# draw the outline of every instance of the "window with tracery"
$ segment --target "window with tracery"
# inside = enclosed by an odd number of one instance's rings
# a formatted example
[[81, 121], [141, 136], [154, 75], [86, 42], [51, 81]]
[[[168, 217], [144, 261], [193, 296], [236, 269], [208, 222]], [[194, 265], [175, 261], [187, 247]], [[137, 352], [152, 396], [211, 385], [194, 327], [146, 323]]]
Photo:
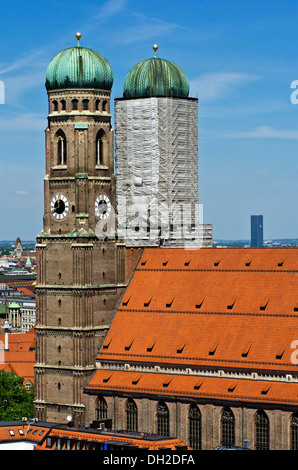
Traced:
[[196, 450], [200, 450], [201, 448], [201, 415], [200, 411], [196, 405], [192, 405], [189, 409], [189, 415], [188, 419], [189, 429], [189, 445], [192, 449]]
[[226, 447], [229, 448], [235, 445], [235, 422], [233, 412], [228, 408], [227, 408], [223, 410], [223, 411], [221, 419], [221, 445]]
[[96, 420], [100, 420], [107, 419], [108, 406], [104, 398], [103, 397], [99, 397], [97, 402], [96, 413]]
[[156, 413], [157, 421], [157, 433], [160, 435], [165, 436], [169, 436], [169, 412], [168, 408], [165, 403], [159, 403], [157, 409], [157, 415]]
[[297, 413], [292, 416], [290, 427], [290, 440], [291, 438], [290, 446], [291, 450], [298, 450], [298, 413]]
[[265, 412], [261, 410], [256, 413], [255, 420], [255, 449], [258, 450], [269, 450], [269, 420]]
[[126, 405], [126, 429], [130, 431], [137, 431], [138, 429], [138, 412], [137, 407], [134, 401], [129, 399]]

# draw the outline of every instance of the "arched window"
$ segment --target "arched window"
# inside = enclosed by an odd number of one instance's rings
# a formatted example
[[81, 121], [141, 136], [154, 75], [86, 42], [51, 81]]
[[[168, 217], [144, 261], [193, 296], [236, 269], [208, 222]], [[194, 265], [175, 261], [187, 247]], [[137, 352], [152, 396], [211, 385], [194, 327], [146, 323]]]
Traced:
[[293, 450], [298, 450], [298, 413], [295, 413], [292, 417], [290, 427], [290, 438], [291, 440], [290, 445], [290, 449]]
[[107, 101], [105, 101], [107, 100], [103, 101], [102, 106], [102, 111], [106, 111], [107, 109]]
[[138, 429], [138, 411], [135, 402], [131, 399], [127, 401], [126, 408], [126, 429], [130, 431], [137, 431]]
[[66, 102], [63, 98], [63, 100], [61, 100], [61, 108], [62, 110], [66, 110]]
[[104, 164], [105, 156], [105, 150], [106, 140], [104, 131], [100, 130], [97, 134], [96, 141], [96, 165], [102, 165]]
[[104, 398], [103, 397], [99, 397], [97, 402], [96, 413], [96, 420], [100, 420], [107, 419], [107, 415], [108, 409], [107, 404]]
[[55, 99], [53, 102], [53, 109], [54, 111], [58, 111], [58, 103]]
[[96, 100], [95, 107], [97, 112], [98, 111], [100, 110], [99, 105], [100, 107], [100, 100]]
[[160, 435], [165, 436], [169, 436], [169, 412], [168, 408], [165, 403], [161, 402], [158, 404], [156, 417], [157, 419], [157, 433]]
[[189, 409], [189, 414], [188, 418], [189, 424], [189, 445], [192, 449], [196, 450], [200, 450], [201, 448], [201, 415], [200, 411], [196, 405], [192, 405]]
[[66, 138], [64, 132], [60, 130], [61, 131], [58, 131], [56, 135], [57, 139], [57, 164], [60, 165], [65, 165], [66, 163]]
[[74, 110], [78, 110], [78, 101], [77, 99], [73, 99], [72, 102], [72, 109]]
[[258, 450], [269, 450], [269, 420], [265, 412], [261, 410], [256, 413], [255, 420], [255, 449]]
[[235, 422], [233, 413], [229, 408], [225, 408], [223, 411], [221, 419], [221, 445], [226, 447], [229, 448], [235, 445]]
[[84, 99], [83, 102], [83, 110], [88, 110], [89, 100], [88, 99]]

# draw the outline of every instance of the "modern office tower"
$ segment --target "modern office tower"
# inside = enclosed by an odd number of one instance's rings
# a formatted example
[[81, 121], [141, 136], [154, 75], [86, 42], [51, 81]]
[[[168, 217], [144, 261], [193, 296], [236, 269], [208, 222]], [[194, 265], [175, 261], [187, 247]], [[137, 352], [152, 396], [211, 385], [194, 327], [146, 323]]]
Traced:
[[157, 56], [157, 47], [155, 44], [153, 57], [140, 62], [132, 68], [125, 79], [122, 97], [115, 100], [115, 154], [116, 164], [118, 221], [119, 231], [123, 235], [127, 245], [148, 245], [181, 246], [198, 243], [199, 233], [198, 145], [198, 99], [189, 97], [189, 84], [187, 76], [178, 65]]
[[113, 220], [113, 212], [116, 197], [114, 172], [113, 131], [111, 124], [110, 103], [113, 74], [109, 63], [100, 53], [80, 46], [80, 35], [77, 35], [77, 45], [59, 52], [51, 61], [46, 71], [46, 85], [49, 103], [48, 125], [45, 132], [46, 146], [46, 175], [44, 181], [44, 207], [43, 230], [37, 237], [37, 259], [36, 312], [35, 415], [41, 421], [64, 422], [69, 414], [76, 425], [90, 423], [90, 416], [86, 415], [87, 403], [82, 389], [95, 369], [95, 356], [108, 328], [124, 288], [125, 256], [124, 245], [116, 241], [116, 237], [110, 237], [109, 220]]
[[251, 247], [263, 247], [263, 215], [251, 215]]

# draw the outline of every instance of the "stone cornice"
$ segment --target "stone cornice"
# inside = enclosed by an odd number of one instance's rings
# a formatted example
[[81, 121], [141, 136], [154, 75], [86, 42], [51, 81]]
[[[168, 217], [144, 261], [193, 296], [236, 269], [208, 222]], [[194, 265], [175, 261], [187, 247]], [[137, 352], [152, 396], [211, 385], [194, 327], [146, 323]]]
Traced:
[[148, 373], [182, 375], [201, 377], [215, 377], [246, 380], [259, 380], [273, 382], [287, 382], [298, 383], [298, 376], [293, 376], [290, 374], [281, 374], [279, 375], [254, 372], [243, 372], [227, 371], [219, 369], [215, 370], [205, 370], [190, 368], [191, 367], [183, 368], [171, 367], [167, 366], [165, 367], [158, 365], [134, 365], [127, 363], [105, 363], [96, 361], [96, 366], [97, 370], [122, 371], [144, 373]]

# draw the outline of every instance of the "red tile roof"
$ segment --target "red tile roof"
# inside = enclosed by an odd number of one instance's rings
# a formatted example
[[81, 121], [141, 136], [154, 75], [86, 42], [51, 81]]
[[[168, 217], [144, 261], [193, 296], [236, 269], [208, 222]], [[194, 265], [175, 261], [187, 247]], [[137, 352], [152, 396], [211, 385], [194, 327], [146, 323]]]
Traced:
[[17, 291], [22, 292], [23, 292], [24, 296], [33, 296], [34, 294], [35, 293], [30, 290], [24, 287], [19, 287], [18, 286]]
[[[140, 449], [145, 448], [149, 450], [157, 450], [161, 448], [165, 448], [175, 450], [181, 446], [184, 446], [189, 449], [180, 439], [157, 436], [151, 435], [147, 437], [142, 433], [135, 433], [127, 431], [121, 432], [109, 430], [98, 433], [94, 433], [86, 431], [85, 432], [81, 429], [60, 429], [54, 427], [50, 432], [47, 437], [51, 437], [62, 440], [62, 446], [61, 450], [65, 450], [66, 446], [66, 439], [71, 440], [78, 440], [81, 442], [91, 442], [115, 444], [124, 444], [132, 445]], [[45, 440], [41, 445], [37, 446], [35, 450], [56, 450], [56, 446], [48, 448]]]
[[35, 331], [33, 326], [27, 333], [21, 333], [9, 334], [9, 350], [4, 352], [5, 334], [0, 335], [0, 369], [8, 370], [10, 369], [15, 372], [17, 376], [24, 377], [24, 382], [30, 381], [33, 385], [34, 381], [35, 348]]
[[[255, 248], [200, 249], [196, 250], [161, 248], [147, 248], [144, 252], [124, 295], [97, 358], [99, 364], [129, 363], [141, 365], [147, 363], [165, 366], [213, 370], [262, 371], [269, 371], [295, 374], [298, 370], [291, 357], [294, 350], [292, 344], [298, 337], [298, 248]], [[288, 391], [296, 388], [297, 384], [282, 384], [286, 401]], [[120, 374], [114, 374], [116, 388], [123, 384], [124, 377]], [[98, 371], [93, 378], [96, 387], [100, 383], [102, 371]], [[217, 381], [212, 382], [216, 394]], [[145, 380], [155, 378], [148, 375]], [[246, 387], [250, 381], [245, 381]]]
[[[205, 249], [197, 250], [171, 249], [146, 249], [126, 291], [98, 356], [98, 360], [125, 360], [152, 361], [198, 365], [255, 368], [291, 369], [295, 368], [291, 362], [292, 343], [298, 336], [298, 310], [298, 249], [277, 249]], [[283, 266], [277, 269], [278, 262], [283, 262]], [[219, 259], [219, 266], [213, 266]], [[245, 266], [246, 262], [250, 262], [250, 267]]]
[[2, 422], [0, 428], [0, 443], [7, 442], [13, 443], [14, 442], [27, 441], [37, 443], [41, 442], [49, 431], [48, 427], [38, 425], [38, 426], [30, 424], [30, 426], [26, 423], [17, 422], [17, 424], [13, 422], [9, 423]]
[[135, 372], [114, 370], [115, 371], [98, 370], [88, 384], [88, 390], [99, 391], [106, 393], [113, 391], [131, 393], [135, 395], [139, 394], [183, 397], [234, 400], [240, 400], [246, 402], [254, 402], [279, 404], [298, 405], [298, 382], [279, 382], [267, 380], [232, 377], [232, 378], [195, 375], [190, 375], [179, 373], [166, 373], [133, 371]]
[[80, 450], [86, 450], [87, 443], [101, 446], [92, 448], [95, 450], [102, 447], [107, 444], [110, 450], [112, 445], [117, 449], [121, 448], [128, 449], [132, 447], [140, 449], [145, 448], [145, 449], [156, 450], [163, 448], [174, 450], [181, 448], [191, 449], [179, 439], [144, 433], [125, 431], [116, 431], [108, 429], [101, 430], [79, 426], [70, 426], [62, 424], [35, 422], [30, 421], [30, 423], [22, 421], [0, 422], [0, 451], [1, 449], [1, 444], [7, 443], [11, 444], [26, 443], [30, 442], [35, 445], [34, 450], [57, 450], [58, 438], [60, 441], [60, 450], [66, 450], [67, 440], [71, 442], [71, 450], [75, 450], [78, 442], [80, 445]]

